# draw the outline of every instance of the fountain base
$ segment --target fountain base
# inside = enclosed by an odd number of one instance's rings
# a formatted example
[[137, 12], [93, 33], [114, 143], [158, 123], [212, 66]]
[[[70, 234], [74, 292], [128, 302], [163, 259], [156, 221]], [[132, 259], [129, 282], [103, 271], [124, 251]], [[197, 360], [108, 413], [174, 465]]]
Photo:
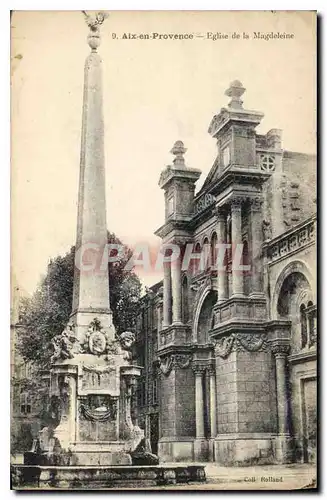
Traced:
[[130, 465], [120, 466], [44, 466], [22, 465], [13, 465], [11, 470], [12, 480], [12, 489], [17, 490], [69, 490], [127, 488], [145, 488], [166, 485], [170, 485], [205, 482], [206, 478], [205, 476], [204, 465], [196, 464], [180, 464], [171, 466], [164, 464], [165, 465], [135, 466]]

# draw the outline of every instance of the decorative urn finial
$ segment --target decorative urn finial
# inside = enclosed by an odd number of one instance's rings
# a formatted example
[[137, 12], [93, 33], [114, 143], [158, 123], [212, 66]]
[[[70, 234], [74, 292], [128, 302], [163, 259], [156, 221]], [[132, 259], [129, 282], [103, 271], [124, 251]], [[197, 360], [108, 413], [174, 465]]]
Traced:
[[87, 39], [89, 45], [93, 52], [95, 52], [99, 46], [101, 41], [100, 32], [100, 27], [103, 23], [105, 19], [110, 16], [108, 14], [102, 11], [97, 12], [94, 18], [85, 12], [87, 11], [82, 11], [85, 17], [85, 20], [90, 29], [90, 32]]
[[241, 97], [244, 93], [246, 89], [243, 87], [242, 83], [238, 80], [234, 80], [230, 85], [228, 89], [225, 91], [225, 95], [232, 98], [228, 105], [231, 108], [238, 109], [242, 109], [243, 107], [243, 102], [241, 99]]
[[184, 155], [185, 154], [187, 150], [184, 146], [183, 142], [179, 140], [180, 141], [176, 141], [173, 147], [170, 152], [174, 155], [175, 155], [175, 157], [173, 161], [174, 165], [178, 165], [185, 166], [185, 162]]

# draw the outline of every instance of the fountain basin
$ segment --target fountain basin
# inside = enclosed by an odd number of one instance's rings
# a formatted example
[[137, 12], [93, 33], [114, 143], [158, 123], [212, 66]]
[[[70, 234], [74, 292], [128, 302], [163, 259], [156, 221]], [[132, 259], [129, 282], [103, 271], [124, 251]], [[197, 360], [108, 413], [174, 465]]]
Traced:
[[12, 489], [17, 490], [49, 490], [65, 489], [69, 490], [127, 488], [134, 488], [151, 487], [156, 486], [205, 482], [206, 478], [204, 469], [205, 465], [197, 464], [178, 464], [169, 465], [163, 464], [161, 465], [136, 466], [55, 466], [11, 465], [11, 471]]

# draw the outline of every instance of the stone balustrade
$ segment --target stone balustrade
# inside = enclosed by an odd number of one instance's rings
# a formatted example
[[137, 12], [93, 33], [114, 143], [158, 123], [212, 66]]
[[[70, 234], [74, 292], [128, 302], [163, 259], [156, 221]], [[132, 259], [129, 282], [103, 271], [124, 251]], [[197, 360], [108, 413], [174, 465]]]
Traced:
[[268, 262], [273, 262], [282, 258], [311, 244], [314, 244], [316, 240], [316, 216], [314, 216], [309, 219], [296, 226], [279, 236], [265, 243], [264, 247], [266, 256]]

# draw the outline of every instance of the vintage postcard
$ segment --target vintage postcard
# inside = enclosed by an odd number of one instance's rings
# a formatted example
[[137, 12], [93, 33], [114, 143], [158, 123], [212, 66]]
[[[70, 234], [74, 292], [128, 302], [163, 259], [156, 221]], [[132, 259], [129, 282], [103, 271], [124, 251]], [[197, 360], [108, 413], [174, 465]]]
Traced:
[[11, 488], [17, 490], [185, 489], [202, 490], [297, 490], [317, 488], [317, 455], [316, 134], [316, 11], [76, 11], [11, 11], [11, 227]]

